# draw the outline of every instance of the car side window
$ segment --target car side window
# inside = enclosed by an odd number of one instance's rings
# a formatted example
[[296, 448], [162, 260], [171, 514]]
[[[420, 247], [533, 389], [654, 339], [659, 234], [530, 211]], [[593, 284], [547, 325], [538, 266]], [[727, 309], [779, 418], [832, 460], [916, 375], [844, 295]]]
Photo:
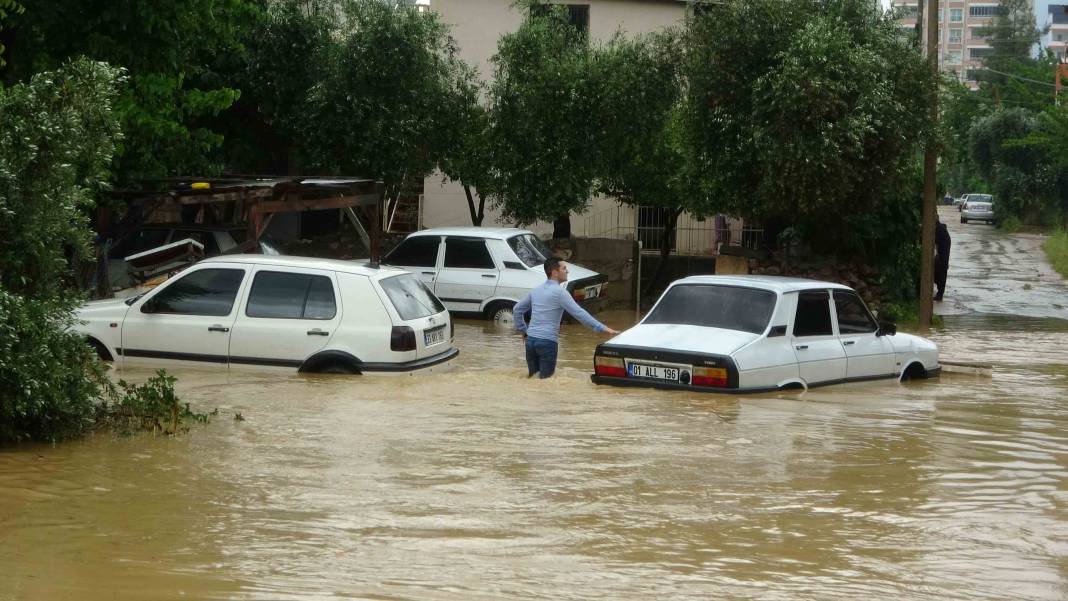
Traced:
[[267, 271], [259, 271], [253, 281], [245, 311], [246, 316], [257, 318], [328, 320], [336, 316], [336, 302], [332, 283], [328, 277], [304, 274]]
[[867, 310], [860, 298], [855, 293], [843, 291], [834, 291], [833, 296], [840, 334], [872, 333], [877, 330], [878, 326]]
[[391, 265], [423, 267], [435, 267], [440, 239], [436, 236], [419, 236], [406, 239], [385, 257], [384, 262]]
[[145, 304], [152, 307], [150, 312], [157, 313], [210, 316], [225, 316], [230, 314], [239, 288], [244, 276], [244, 271], [237, 269], [201, 269], [183, 276], [151, 299]]
[[811, 336], [832, 335], [833, 333], [830, 311], [829, 296], [826, 290], [818, 291], [803, 291], [799, 293], [793, 329], [793, 335], [798, 337]]
[[460, 238], [447, 238], [444, 264], [445, 268], [460, 268], [493, 269], [495, 265], [486, 246], [485, 241], [480, 239]]

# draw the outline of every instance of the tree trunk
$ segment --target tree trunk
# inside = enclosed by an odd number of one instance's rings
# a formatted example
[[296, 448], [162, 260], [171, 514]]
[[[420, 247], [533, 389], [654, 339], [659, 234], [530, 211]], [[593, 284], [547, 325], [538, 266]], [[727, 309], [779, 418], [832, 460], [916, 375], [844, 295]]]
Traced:
[[679, 217], [684, 210], [681, 208], [669, 210], [666, 220], [663, 225], [660, 253], [660, 260], [657, 269], [647, 285], [644, 295], [648, 296], [660, 286], [660, 280], [667, 271], [667, 264], [671, 251], [671, 243], [677, 229], [677, 223]]
[[571, 222], [569, 213], [565, 213], [558, 216], [553, 222], [554, 229], [553, 234], [553, 239], [562, 239], [571, 238]]
[[473, 199], [473, 194], [470, 186], [465, 184], [463, 186], [467, 199], [472, 225], [477, 227], [481, 226], [484, 217], [485, 199], [480, 192], [477, 210]]

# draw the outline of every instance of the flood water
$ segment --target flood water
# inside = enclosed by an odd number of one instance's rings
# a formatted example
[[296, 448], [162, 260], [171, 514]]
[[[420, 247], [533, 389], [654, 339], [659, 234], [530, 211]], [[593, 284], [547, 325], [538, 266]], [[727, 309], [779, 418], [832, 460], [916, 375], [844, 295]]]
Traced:
[[[213, 421], [178, 437], [98, 435], [68, 444], [24, 446], [0, 451], [0, 600], [102, 599], [650, 599], [1068, 599], [1068, 321], [962, 312], [932, 334], [946, 359], [994, 362], [994, 376], [946, 375], [932, 381], [853, 384], [791, 393], [737, 396], [598, 387], [588, 381], [596, 335], [578, 325], [564, 325], [559, 375], [548, 381], [526, 380], [520, 338], [479, 321], [459, 321], [455, 331], [462, 353], [451, 372], [423, 377], [300, 376], [248, 371], [175, 371], [181, 396], [198, 411], [221, 410]], [[632, 312], [601, 314], [616, 329], [633, 322]], [[144, 380], [151, 372], [123, 371], [122, 378]]]

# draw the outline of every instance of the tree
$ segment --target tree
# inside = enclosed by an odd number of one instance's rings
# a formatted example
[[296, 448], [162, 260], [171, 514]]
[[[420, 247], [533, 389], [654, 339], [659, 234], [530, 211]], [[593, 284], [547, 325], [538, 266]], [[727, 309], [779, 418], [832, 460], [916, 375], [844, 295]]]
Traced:
[[439, 164], [450, 145], [454, 126], [464, 116], [455, 114], [456, 102], [442, 102], [442, 98], [453, 98], [468, 83], [469, 71], [457, 56], [457, 47], [437, 14], [373, 0], [353, 0], [343, 3], [344, 15], [331, 35], [336, 41], [324, 55], [324, 78], [309, 93], [309, 107], [314, 118], [308, 122], [312, 166], [322, 171], [366, 174], [383, 182], [384, 189], [379, 211], [396, 201], [405, 182], [424, 178]]
[[114, 105], [126, 134], [120, 149], [116, 176], [121, 181], [218, 170], [214, 155], [223, 139], [204, 123], [232, 105], [239, 92], [219, 74], [215, 64], [241, 51], [238, 39], [255, 14], [248, 0], [174, 0], [160, 3], [122, 2], [111, 0], [57, 0], [34, 3], [23, 14], [11, 16], [4, 32], [8, 64], [2, 75], [6, 84], [27, 81], [40, 70], [57, 68], [71, 58], [83, 55], [128, 69], [129, 81]]
[[527, 10], [527, 16], [518, 30], [501, 38], [494, 59], [495, 77], [490, 89], [490, 134], [495, 178], [493, 203], [502, 210], [503, 217], [523, 225], [539, 220], [553, 220], [555, 238], [570, 238], [570, 213], [583, 211], [588, 205], [595, 177], [592, 116], [597, 112], [589, 75], [591, 56], [587, 35], [569, 23], [564, 7], [549, 7], [537, 1], [519, 4]]
[[893, 261], [918, 239], [918, 231], [888, 240], [879, 225], [866, 222], [869, 215], [884, 213], [882, 206], [904, 203], [903, 190], [920, 142], [930, 131], [926, 115], [927, 92], [934, 83], [922, 57], [899, 34], [896, 24], [868, 0], [756, 0], [722, 4], [691, 20], [686, 67], [688, 100], [685, 121], [689, 147], [702, 192], [716, 210], [748, 217], [788, 220], [800, 239], [816, 250], [875, 261]]
[[605, 46], [594, 50], [591, 63], [592, 92], [597, 101], [595, 140], [596, 190], [629, 205], [659, 208], [664, 215], [660, 262], [656, 273], [649, 279], [648, 292], [656, 287], [665, 269], [680, 215], [687, 210], [697, 214], [705, 214], [705, 199], [694, 192], [691, 170], [683, 145], [680, 67], [682, 52], [677, 34], [671, 31], [656, 35], [628, 38], [618, 34]]
[[228, 159], [238, 172], [300, 174], [314, 151], [308, 145], [309, 139], [304, 135], [310, 125], [309, 92], [323, 81], [325, 60], [333, 42], [330, 31], [338, 27], [336, 7], [333, 3], [287, 1], [271, 4], [248, 34], [244, 62], [238, 70], [238, 78], [242, 92], [232, 111], [241, 117], [227, 131]]
[[102, 375], [93, 353], [81, 338], [69, 332], [71, 312], [83, 298], [69, 287], [72, 262], [90, 256], [87, 212], [93, 205], [95, 196], [107, 181], [120, 130], [113, 108], [119, 99], [120, 70], [98, 62], [81, 59], [0, 91], [0, 266], [0, 402], [0, 442], [27, 439], [51, 440], [76, 435], [88, 426]]
[[1043, 214], [1059, 205], [1057, 191], [1059, 180], [1063, 182], [1065, 175], [1043, 151], [1041, 144], [1030, 144], [1027, 140], [1041, 141], [1045, 134], [1039, 128], [1049, 123], [1033, 112], [1022, 108], [1012, 108], [993, 113], [975, 122], [970, 131], [970, 145], [971, 159], [982, 176], [993, 185], [992, 191], [996, 197], [999, 209], [1033, 222], [1042, 220]]

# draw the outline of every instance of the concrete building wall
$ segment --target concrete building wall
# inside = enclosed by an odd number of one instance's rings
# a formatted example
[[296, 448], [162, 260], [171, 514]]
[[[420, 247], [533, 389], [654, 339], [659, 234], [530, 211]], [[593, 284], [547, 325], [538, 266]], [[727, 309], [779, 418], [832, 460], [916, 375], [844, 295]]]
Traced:
[[[431, 0], [430, 10], [437, 12], [451, 28], [453, 36], [457, 41], [461, 58], [477, 68], [483, 81], [490, 82], [493, 77], [492, 57], [496, 54], [498, 40], [503, 35], [519, 28], [525, 15], [509, 0]], [[683, 23], [688, 3], [677, 0], [584, 0], [570, 3], [588, 5], [591, 42], [595, 44], [606, 42], [618, 31], [628, 34], [639, 34], [652, 32]], [[421, 227], [471, 225], [465, 193], [460, 185], [436, 173], [425, 179]], [[616, 201], [606, 198], [593, 198], [587, 215], [602, 214], [615, 208]], [[484, 225], [498, 225], [499, 212], [488, 208]], [[530, 228], [541, 236], [551, 234], [551, 224], [536, 224]], [[581, 235], [582, 216], [573, 216], [572, 224], [575, 235]]]

